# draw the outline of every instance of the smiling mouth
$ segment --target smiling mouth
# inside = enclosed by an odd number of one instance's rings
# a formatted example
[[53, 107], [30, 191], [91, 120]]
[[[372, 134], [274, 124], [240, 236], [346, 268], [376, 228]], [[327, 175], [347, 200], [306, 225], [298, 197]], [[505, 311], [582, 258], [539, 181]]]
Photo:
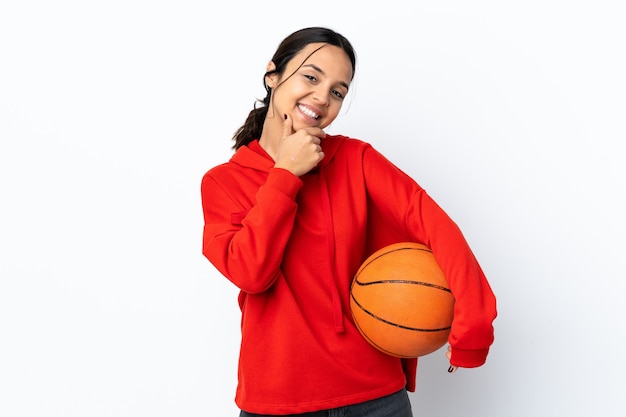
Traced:
[[320, 115], [319, 115], [308, 108], [304, 106], [300, 105], [298, 107], [301, 112], [310, 117], [316, 119], [316, 120], [320, 118]]

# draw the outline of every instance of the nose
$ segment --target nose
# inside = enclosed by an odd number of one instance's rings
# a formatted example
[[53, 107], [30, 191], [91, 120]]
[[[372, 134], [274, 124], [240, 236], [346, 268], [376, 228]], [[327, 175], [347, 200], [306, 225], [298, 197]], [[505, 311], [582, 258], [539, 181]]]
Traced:
[[326, 89], [321, 86], [314, 90], [313, 98], [317, 101], [320, 105], [325, 106], [328, 104], [329, 100], [329, 96], [330, 92]]

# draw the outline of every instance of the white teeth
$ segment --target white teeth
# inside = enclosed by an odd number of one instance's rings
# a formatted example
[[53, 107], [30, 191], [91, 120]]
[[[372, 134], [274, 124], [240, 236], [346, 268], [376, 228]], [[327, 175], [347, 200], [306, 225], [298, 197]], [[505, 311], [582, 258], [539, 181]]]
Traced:
[[303, 106], [299, 106], [299, 109], [306, 115], [313, 118], [318, 119], [319, 117], [319, 115], [318, 115], [309, 109]]

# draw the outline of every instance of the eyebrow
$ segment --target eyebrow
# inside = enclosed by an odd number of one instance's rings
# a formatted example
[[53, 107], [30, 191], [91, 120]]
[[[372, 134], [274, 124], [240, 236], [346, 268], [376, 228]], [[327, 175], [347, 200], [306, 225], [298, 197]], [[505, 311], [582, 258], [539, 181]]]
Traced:
[[[313, 64], [305, 64], [307, 65], [303, 65], [303, 67], [310, 67], [312, 68], [323, 75], [325, 75], [325, 72], [320, 68]], [[346, 82], [341, 81], [338, 83], [347, 89], [345, 90], [349, 90], [349, 86]]]

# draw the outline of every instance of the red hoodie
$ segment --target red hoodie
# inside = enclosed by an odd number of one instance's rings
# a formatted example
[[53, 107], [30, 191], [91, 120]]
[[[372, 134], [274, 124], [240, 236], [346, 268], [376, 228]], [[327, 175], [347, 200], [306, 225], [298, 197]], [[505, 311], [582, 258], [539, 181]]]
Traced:
[[406, 386], [409, 391], [414, 391], [417, 359], [399, 359], [380, 352], [367, 343], [353, 323], [349, 305], [349, 288], [355, 272], [368, 255], [389, 244], [404, 241], [420, 242], [429, 246], [443, 270], [455, 298], [454, 317], [449, 340], [453, 350], [452, 365], [476, 368], [484, 363], [493, 340], [493, 322], [496, 316], [496, 301], [488, 282], [458, 227], [417, 183], [364, 141], [329, 134], [321, 143], [325, 157], [318, 167], [300, 178], [278, 167], [256, 141], [238, 149], [229, 162], [212, 168], [203, 176], [201, 188], [204, 221], [203, 253], [218, 270], [240, 289], [241, 340], [236, 403], [242, 410], [262, 414], [293, 414], [338, 407], [374, 399], [397, 391]]

